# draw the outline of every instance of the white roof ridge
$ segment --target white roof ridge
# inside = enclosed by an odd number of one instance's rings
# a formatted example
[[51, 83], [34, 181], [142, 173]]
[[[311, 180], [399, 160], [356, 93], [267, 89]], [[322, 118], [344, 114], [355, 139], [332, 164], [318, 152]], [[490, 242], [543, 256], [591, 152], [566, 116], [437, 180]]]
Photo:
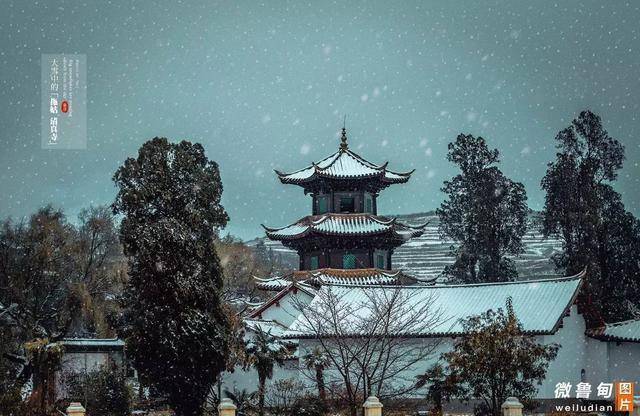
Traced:
[[309, 169], [312, 168], [318, 164], [323, 162], [331, 158], [332, 157], [337, 156], [340, 151], [337, 151], [322, 159], [317, 162], [311, 162], [311, 164], [310, 165], [300, 169], [290, 172], [285, 172], [275, 169], [274, 170], [278, 176], [282, 176], [284, 177], [292, 175]]
[[109, 341], [120, 340], [120, 338], [116, 337], [100, 338], [80, 337], [65, 337], [60, 340], [64, 341], [69, 340], [78, 341], [82, 340], [95, 341]]
[[396, 223], [403, 226], [404, 226], [408, 228], [417, 230], [420, 229], [420, 230], [425, 228], [431, 221], [429, 220], [421, 224], [416, 225], [412, 225], [407, 223], [401, 222]]
[[274, 323], [284, 328], [288, 328], [287, 326], [281, 323], [277, 320], [273, 319], [264, 319], [260, 318], [244, 317], [243, 320], [246, 321], [262, 322], [269, 323]]
[[260, 282], [269, 282], [280, 279], [284, 279], [286, 277], [284, 276], [274, 276], [265, 278], [261, 278], [254, 275], [251, 276], [256, 280]]
[[[378, 223], [382, 225], [391, 225], [397, 222], [397, 217], [392, 217], [380, 216], [368, 213], [365, 215], [373, 221]], [[383, 218], [388, 218], [385, 220], [381, 218]]]
[[640, 322], [640, 317], [636, 317], [638, 318], [633, 318], [622, 321], [611, 323], [605, 323], [604, 327], [616, 327], [625, 325], [631, 323]]
[[355, 287], [378, 288], [390, 288], [388, 287], [407, 289], [441, 289], [465, 287], [499, 286], [536, 283], [553, 282], [562, 282], [581, 279], [584, 275], [585, 270], [575, 275], [560, 277], [544, 278], [527, 280], [523, 280], [503, 282], [490, 282], [467, 284], [460, 284], [448, 285], [444, 284], [427, 286], [413, 285], [373, 285], [351, 284], [345, 284], [333, 283], [327, 285], [329, 286], [342, 286]]
[[364, 166], [378, 171], [382, 171], [386, 170], [386, 166], [388, 165], [388, 161], [381, 165], [378, 165], [374, 163], [367, 160], [358, 154], [349, 149], [344, 153], [346, 153], [354, 159], [359, 163]]
[[389, 277], [395, 277], [399, 275], [402, 271], [401, 269], [391, 270], [387, 270], [376, 268], [373, 269], [377, 271], [377, 272]]
[[[312, 219], [313, 216], [314, 215], [305, 217], [306, 218], [308, 218], [310, 225], [308, 226], [313, 226], [318, 225], [322, 223], [328, 219], [326, 218], [330, 218], [330, 213], [324, 213], [326, 214], [321, 214], [321, 216], [316, 220]], [[303, 221], [299, 221], [298, 223], [301, 222]]]

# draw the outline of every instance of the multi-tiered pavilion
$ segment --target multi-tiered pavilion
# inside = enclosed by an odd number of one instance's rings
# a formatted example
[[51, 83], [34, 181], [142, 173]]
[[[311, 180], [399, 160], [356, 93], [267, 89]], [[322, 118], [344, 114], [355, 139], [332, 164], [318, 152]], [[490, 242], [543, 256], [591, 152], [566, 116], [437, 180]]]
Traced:
[[302, 169], [289, 173], [276, 171], [281, 183], [298, 185], [304, 189], [304, 193], [311, 196], [311, 214], [285, 227], [277, 228], [264, 226], [268, 238], [279, 241], [299, 254], [299, 270], [287, 276], [258, 279], [258, 286], [264, 289], [280, 290], [293, 280], [319, 286], [325, 283], [394, 284], [413, 279], [392, 267], [392, 254], [394, 249], [412, 238], [422, 235], [426, 224], [415, 226], [400, 223], [396, 219], [378, 215], [378, 195], [388, 186], [407, 182], [413, 172], [396, 172], [387, 168], [388, 162], [378, 166], [349, 149], [346, 131], [343, 127], [340, 145], [338, 151], [327, 157]]

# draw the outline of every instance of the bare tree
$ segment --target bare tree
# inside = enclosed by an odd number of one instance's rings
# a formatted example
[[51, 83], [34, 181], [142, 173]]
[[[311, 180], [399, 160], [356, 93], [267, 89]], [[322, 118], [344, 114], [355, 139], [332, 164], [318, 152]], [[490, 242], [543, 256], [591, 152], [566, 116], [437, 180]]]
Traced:
[[62, 349], [57, 342], [64, 337], [75, 333], [113, 333], [104, 316], [106, 295], [114, 292], [112, 286], [117, 272], [118, 260], [121, 256], [115, 232], [113, 216], [103, 208], [91, 208], [82, 212], [78, 226], [69, 223], [62, 211], [46, 206], [27, 218], [16, 222], [6, 218], [0, 225], [0, 305], [0, 330], [2, 337], [1, 357], [3, 370], [0, 376], [0, 396], [6, 391], [20, 392], [25, 383], [31, 379], [34, 387], [28, 403], [35, 413], [44, 413], [55, 401], [53, 375], [60, 361]]
[[120, 282], [116, 282], [118, 271], [126, 270], [126, 263], [118, 238], [115, 217], [108, 206], [92, 206], [81, 210], [78, 218], [79, 222], [76, 233], [77, 255], [77, 264], [74, 270], [78, 276], [77, 280], [85, 285], [88, 293], [92, 296], [110, 294], [115, 284]]
[[254, 276], [268, 276], [271, 270], [254, 251], [240, 240], [230, 235], [228, 235], [216, 241], [216, 248], [223, 270], [223, 276], [224, 282], [222, 296], [224, 303], [231, 305], [235, 308], [237, 313], [244, 313], [247, 307], [247, 303], [255, 299], [258, 295], [256, 291]]
[[[355, 415], [364, 398], [372, 394], [384, 399], [401, 397], [415, 390], [415, 375], [420, 363], [430, 359], [437, 346], [437, 340], [420, 337], [444, 322], [441, 311], [434, 307], [433, 294], [428, 294], [416, 287], [367, 287], [353, 288], [324, 286], [309, 305], [300, 305], [301, 314], [291, 328], [299, 332], [302, 338], [313, 339], [319, 348], [323, 350], [329, 361], [327, 372], [335, 376], [325, 387], [334, 397], [349, 407], [351, 415]], [[311, 379], [315, 379], [314, 374], [307, 374]]]

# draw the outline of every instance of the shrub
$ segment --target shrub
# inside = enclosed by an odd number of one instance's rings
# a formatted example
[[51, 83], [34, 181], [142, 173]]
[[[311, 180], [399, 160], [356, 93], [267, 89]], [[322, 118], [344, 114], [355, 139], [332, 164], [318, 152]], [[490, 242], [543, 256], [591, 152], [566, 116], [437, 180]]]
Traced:
[[71, 401], [75, 401], [82, 402], [87, 410], [88, 416], [129, 416], [132, 393], [126, 382], [125, 372], [113, 366], [105, 366], [97, 370], [85, 373], [76, 373], [67, 375], [66, 379], [67, 393], [67, 398]]
[[325, 414], [327, 410], [326, 404], [316, 396], [304, 393], [305, 387], [303, 383], [293, 378], [278, 380], [273, 383], [266, 397], [266, 402], [270, 415], [285, 416], [321, 416]]

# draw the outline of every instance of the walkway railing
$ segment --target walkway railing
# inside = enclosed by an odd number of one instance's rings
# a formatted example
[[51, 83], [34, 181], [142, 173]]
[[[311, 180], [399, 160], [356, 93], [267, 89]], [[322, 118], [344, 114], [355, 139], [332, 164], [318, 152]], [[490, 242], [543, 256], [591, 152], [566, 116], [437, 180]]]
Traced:
[[[516, 397], [509, 397], [501, 406], [503, 416], [523, 416], [523, 406]], [[364, 416], [382, 416], [383, 405], [376, 396], [369, 396], [363, 405], [364, 412]], [[231, 399], [227, 398], [223, 398], [218, 406], [218, 410], [219, 416], [236, 416], [236, 412], [237, 408]], [[86, 416], [86, 409], [79, 403], [73, 402], [66, 410], [67, 416]], [[640, 416], [640, 401], [635, 402], [633, 416]]]

